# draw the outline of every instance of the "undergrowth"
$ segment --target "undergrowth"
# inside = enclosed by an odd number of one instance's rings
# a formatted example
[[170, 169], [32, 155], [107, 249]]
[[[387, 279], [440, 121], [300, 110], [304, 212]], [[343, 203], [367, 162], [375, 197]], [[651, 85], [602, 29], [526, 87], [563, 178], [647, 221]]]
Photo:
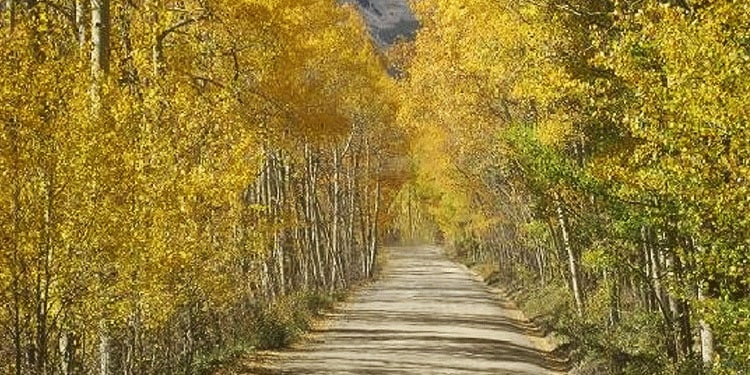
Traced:
[[583, 317], [576, 314], [570, 289], [564, 282], [557, 281], [543, 284], [523, 270], [516, 270], [515, 275], [511, 277], [499, 271], [497, 265], [487, 262], [480, 263], [464, 262], [482, 277], [489, 285], [501, 285], [522, 311], [546, 332], [554, 331], [574, 366], [569, 374], [576, 375], [698, 375], [707, 373], [701, 368], [700, 360], [686, 359], [678, 363], [671, 363], [665, 354], [667, 351], [662, 332], [661, 320], [657, 312], [650, 312], [636, 308], [623, 312], [615, 324], [611, 323], [607, 306], [608, 297], [606, 285], [590, 291]]
[[342, 292], [336, 292], [332, 294], [317, 292], [300, 292], [278, 298], [271, 304], [259, 305], [256, 309], [250, 323], [252, 327], [246, 336], [234, 342], [219, 346], [208, 351], [197, 357], [194, 364], [197, 374], [207, 375], [226, 365], [237, 361], [246, 354], [261, 350], [273, 350], [288, 347], [299, 339], [302, 335], [310, 330], [316, 318], [320, 317], [325, 311], [332, 309], [335, 303], [343, 299], [346, 294]]

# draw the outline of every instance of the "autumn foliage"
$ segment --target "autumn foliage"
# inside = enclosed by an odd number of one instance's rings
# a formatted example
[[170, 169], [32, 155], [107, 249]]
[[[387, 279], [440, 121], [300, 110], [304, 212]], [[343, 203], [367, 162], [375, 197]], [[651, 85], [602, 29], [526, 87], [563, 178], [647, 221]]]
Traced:
[[226, 348], [284, 345], [288, 328], [283, 316], [322, 306], [316, 301], [372, 275], [386, 206], [403, 181], [406, 171], [392, 166], [407, 151], [402, 132], [395, 124], [394, 84], [384, 68], [356, 10], [329, 0], [227, 1], [218, 0], [52, 1], [4, 1], [0, 38], [0, 278], [0, 374], [190, 374]]
[[438, 225], [452, 246], [470, 262], [496, 264], [500, 274], [521, 289], [531, 290], [530, 304], [575, 345], [574, 357], [588, 373], [639, 374], [670, 373], [747, 373], [750, 360], [750, 192], [750, 116], [748, 112], [750, 79], [750, 7], [741, 1], [557, 1], [436, 0], [414, 2], [423, 28], [414, 44], [396, 47], [394, 61], [406, 69], [401, 117], [414, 136], [412, 145], [418, 176], [412, 187], [427, 227]]

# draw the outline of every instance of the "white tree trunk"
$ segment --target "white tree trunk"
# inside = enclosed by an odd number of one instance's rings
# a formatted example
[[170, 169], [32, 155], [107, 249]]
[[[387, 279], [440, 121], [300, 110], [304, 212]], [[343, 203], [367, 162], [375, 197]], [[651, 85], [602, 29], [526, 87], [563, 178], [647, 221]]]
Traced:
[[105, 320], [100, 320], [100, 330], [99, 334], [100, 338], [99, 347], [99, 362], [100, 368], [99, 375], [110, 375], [110, 371], [111, 349], [110, 337], [107, 325]]
[[570, 273], [571, 287], [575, 301], [577, 313], [579, 316], [583, 316], [583, 300], [580, 283], [580, 279], [577, 261], [575, 253], [570, 242], [570, 237], [567, 222], [560, 198], [558, 193], [554, 193], [554, 197], [558, 219], [561, 230], [563, 246], [568, 256], [568, 261]]
[[109, 33], [110, 29], [109, 16], [109, 0], [91, 0], [91, 41], [92, 45], [91, 62], [91, 67], [92, 75], [95, 79], [100, 78], [109, 72]]
[[376, 184], [374, 210], [371, 226], [371, 232], [370, 236], [371, 240], [370, 247], [370, 260], [369, 262], [370, 266], [368, 276], [372, 277], [374, 272], [374, 268], [377, 257], [377, 253], [379, 245], [378, 241], [379, 233], [378, 218], [380, 214], [381, 186], [379, 180]]
[[[703, 364], [707, 367], [712, 367], [715, 354], [713, 329], [702, 316], [699, 320], [701, 356]], [[697, 286], [697, 298], [699, 304], [703, 304], [706, 299], [704, 290], [705, 286], [705, 282], [699, 282]], [[691, 237], [691, 242], [698, 253], [704, 252], [700, 245], [696, 243], [695, 239]]]
[[[708, 367], [712, 366], [715, 353], [714, 346], [714, 338], [713, 331], [709, 324], [702, 318], [699, 320], [702, 361]], [[699, 284], [698, 291], [698, 298], [699, 302], [705, 301], [705, 296], [703, 291], [703, 287]]]
[[70, 375], [72, 369], [73, 343], [72, 336], [70, 332], [63, 332], [60, 336], [58, 342], [59, 351], [60, 355], [60, 373], [63, 375]]
[[7, 14], [6, 17], [8, 18], [7, 22], [10, 30], [12, 32], [14, 28], [15, 22], [15, 13], [14, 15], [15, 1], [13, 0], [5, 0], [5, 10]]
[[[339, 199], [340, 193], [340, 186], [339, 179], [340, 179], [338, 146], [336, 144], [333, 148], [333, 185], [332, 200], [333, 208], [331, 232], [331, 239], [330, 237], [333, 259], [335, 263], [340, 252], [339, 243], [339, 227], [340, 205]], [[332, 288], [334, 287], [336, 274], [335, 267], [332, 273]]]
[[[109, 63], [108, 59], [109, 45], [109, 0], [91, 0], [91, 39], [92, 43], [91, 58], [92, 89], [91, 93], [92, 99], [92, 112], [95, 116], [99, 116], [101, 108], [100, 103], [100, 93], [101, 83], [109, 72]], [[111, 349], [111, 340], [106, 322], [103, 318], [100, 322], [99, 343], [99, 375], [110, 375]]]
[[[348, 247], [349, 254], [354, 258], [355, 234], [354, 227], [355, 223], [356, 199], [356, 181], [355, 183], [356, 175], [355, 166], [356, 154], [352, 152], [351, 159], [351, 164], [347, 171], [349, 195], [349, 208], [347, 229]], [[351, 262], [357, 262], [353, 258]]]
[[[664, 291], [661, 281], [661, 269], [658, 257], [658, 253], [653, 246], [645, 245], [648, 246], [650, 265], [651, 279], [657, 303], [660, 310], [665, 317], [669, 316], [669, 312], [666, 306]], [[648, 245], [648, 237], [645, 227], [642, 230], [643, 239]]]
[[75, 0], [75, 15], [76, 35], [77, 41], [81, 50], [85, 46], [86, 40], [86, 21], [85, 17], [86, 7], [85, 2], [88, 0]]

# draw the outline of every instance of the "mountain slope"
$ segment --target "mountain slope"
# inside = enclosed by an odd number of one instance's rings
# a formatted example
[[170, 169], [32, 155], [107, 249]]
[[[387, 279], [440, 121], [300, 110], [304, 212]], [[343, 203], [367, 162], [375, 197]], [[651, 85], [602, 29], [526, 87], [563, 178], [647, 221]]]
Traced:
[[414, 37], [419, 25], [408, 3], [408, 0], [350, 0], [348, 1], [356, 4], [364, 16], [370, 28], [371, 33], [376, 42], [381, 46], [387, 46], [393, 43], [400, 37], [410, 39]]

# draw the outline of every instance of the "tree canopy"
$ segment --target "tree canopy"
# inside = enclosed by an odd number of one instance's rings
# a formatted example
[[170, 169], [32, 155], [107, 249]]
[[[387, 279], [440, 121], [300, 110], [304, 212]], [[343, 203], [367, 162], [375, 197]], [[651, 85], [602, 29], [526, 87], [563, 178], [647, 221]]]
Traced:
[[[405, 100], [400, 115], [415, 135], [412, 147], [418, 173], [413, 189], [454, 248], [465, 254], [469, 262], [497, 261], [502, 273], [527, 289], [539, 289], [544, 298], [554, 299], [552, 284], [565, 286], [572, 318], [558, 323], [579, 344], [581, 357], [608, 358], [609, 373], [684, 373], [700, 359], [717, 373], [743, 373], [750, 358], [750, 308], [748, 192], [750, 137], [748, 99], [750, 8], [736, 1], [463, 1], [441, 0], [415, 2], [422, 29], [413, 45], [396, 48], [400, 64], [406, 65]], [[703, 343], [695, 354], [694, 342]]]

